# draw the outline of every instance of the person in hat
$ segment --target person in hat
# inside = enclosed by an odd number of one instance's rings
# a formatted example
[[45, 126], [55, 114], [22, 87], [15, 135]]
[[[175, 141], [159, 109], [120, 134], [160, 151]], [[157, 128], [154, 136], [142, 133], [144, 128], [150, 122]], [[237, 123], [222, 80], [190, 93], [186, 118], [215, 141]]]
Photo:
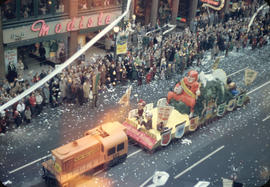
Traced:
[[140, 99], [138, 103], [138, 118], [137, 116], [138, 120], [143, 118], [144, 108], [146, 104], [146, 102], [144, 100]]

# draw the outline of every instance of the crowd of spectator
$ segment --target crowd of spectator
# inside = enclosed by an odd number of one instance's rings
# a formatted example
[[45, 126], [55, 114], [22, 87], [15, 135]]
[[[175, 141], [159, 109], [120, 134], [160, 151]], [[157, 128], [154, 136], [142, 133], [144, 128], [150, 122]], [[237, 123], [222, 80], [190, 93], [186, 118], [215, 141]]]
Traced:
[[[251, 13], [247, 7], [242, 7], [241, 13], [237, 17], [233, 14], [226, 15], [226, 19], [221, 20], [212, 19], [210, 14], [202, 18], [196, 18], [194, 26], [191, 30], [188, 28], [180, 32], [173, 32], [164, 36], [159, 32], [153, 32], [148, 35], [145, 34], [151, 29], [146, 26], [139, 26], [133, 33], [129, 34], [132, 44], [130, 46], [127, 54], [115, 57], [112, 53], [108, 52], [106, 56], [98, 58], [93, 61], [81, 59], [68, 67], [40, 88], [11, 107], [0, 113], [0, 131], [5, 132], [7, 127], [10, 127], [13, 122], [17, 127], [24, 123], [30, 123], [32, 118], [40, 114], [45, 106], [56, 107], [64, 102], [82, 105], [92, 99], [95, 85], [98, 84], [98, 90], [105, 90], [117, 85], [125, 84], [136, 81], [138, 85], [147, 84], [154, 80], [163, 79], [168, 79], [175, 74], [182, 74], [185, 69], [191, 66], [200, 66], [203, 57], [206, 51], [211, 51], [212, 60], [219, 55], [229, 55], [229, 52], [234, 49], [238, 51], [249, 46], [253, 49], [261, 47], [266, 44], [269, 39], [270, 21], [270, 13], [262, 14], [255, 20], [250, 32], [247, 32], [249, 19], [251, 17]], [[10, 64], [8, 76], [0, 86], [0, 105], [13, 98], [47, 75], [51, 70], [46, 71], [44, 70], [39, 74], [35, 74], [28, 79], [23, 79], [23, 64], [19, 59], [19, 65], [15, 68]], [[100, 78], [96, 78], [98, 72]], [[92, 104], [93, 108], [96, 103]]]

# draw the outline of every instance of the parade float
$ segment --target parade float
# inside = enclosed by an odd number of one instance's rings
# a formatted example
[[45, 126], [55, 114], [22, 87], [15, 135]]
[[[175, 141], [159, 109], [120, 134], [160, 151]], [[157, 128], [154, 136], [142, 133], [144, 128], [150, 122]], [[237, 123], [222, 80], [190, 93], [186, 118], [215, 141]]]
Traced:
[[210, 74], [206, 74], [202, 72], [199, 75], [198, 72], [193, 70], [189, 71], [187, 76], [177, 82], [173, 90], [168, 93], [167, 98], [160, 98], [155, 108], [153, 103], [146, 104], [143, 100], [140, 100], [138, 104], [138, 108], [130, 111], [128, 117], [123, 124], [126, 128], [126, 132], [129, 138], [137, 143], [142, 147], [151, 152], [159, 147], [168, 145], [172, 139], [180, 139], [188, 132], [194, 131], [200, 126], [222, 117], [228, 112], [232, 111], [238, 107], [241, 107], [246, 104], [249, 100], [245, 90], [236, 87], [236, 83], [226, 76], [226, 74], [222, 69], [217, 69]]

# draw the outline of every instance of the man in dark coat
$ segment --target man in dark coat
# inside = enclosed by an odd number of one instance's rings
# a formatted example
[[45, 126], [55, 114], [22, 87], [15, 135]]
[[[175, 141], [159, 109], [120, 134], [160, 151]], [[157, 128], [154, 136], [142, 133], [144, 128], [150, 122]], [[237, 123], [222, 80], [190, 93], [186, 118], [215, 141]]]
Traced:
[[43, 62], [44, 64], [46, 59], [45, 54], [46, 56], [46, 51], [42, 43], [41, 43], [39, 48], [39, 52], [41, 59], [40, 66], [41, 66]]

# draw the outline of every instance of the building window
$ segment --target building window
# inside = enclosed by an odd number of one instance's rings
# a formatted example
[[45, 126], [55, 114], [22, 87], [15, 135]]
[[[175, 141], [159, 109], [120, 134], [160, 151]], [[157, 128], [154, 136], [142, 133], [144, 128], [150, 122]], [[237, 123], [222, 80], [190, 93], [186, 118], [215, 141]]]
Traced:
[[55, 6], [55, 1], [53, 0], [39, 0], [38, 5], [38, 14], [41, 15], [45, 15], [53, 13], [53, 12], [55, 9], [54, 4]]
[[59, 13], [64, 13], [64, 0], [9, 0], [4, 3], [3, 3], [1, 7], [2, 11], [2, 18], [3, 22], [6, 22], [16, 20], [20, 20], [27, 19], [33, 17], [52, 15]]
[[56, 0], [55, 7], [56, 5], [56, 13], [64, 13], [64, 0]]
[[78, 3], [78, 10], [80, 11], [98, 8], [106, 8], [115, 6], [119, 6], [122, 5], [122, 0], [79, 0]]
[[33, 0], [21, 0], [20, 9], [20, 17], [24, 18], [28, 18], [34, 16], [34, 4]]
[[108, 152], [108, 156], [109, 156], [115, 153], [115, 147], [113, 147], [109, 149]]
[[16, 0], [9, 0], [11, 1], [7, 1], [1, 5], [2, 11], [2, 17], [3, 21], [15, 19], [16, 17]]
[[89, 7], [89, 3], [88, 5], [87, 0], [79, 0], [78, 3], [78, 9], [81, 10], [87, 10]]
[[118, 152], [124, 149], [124, 143], [120, 143], [122, 144], [118, 144], [117, 147], [117, 152]]

